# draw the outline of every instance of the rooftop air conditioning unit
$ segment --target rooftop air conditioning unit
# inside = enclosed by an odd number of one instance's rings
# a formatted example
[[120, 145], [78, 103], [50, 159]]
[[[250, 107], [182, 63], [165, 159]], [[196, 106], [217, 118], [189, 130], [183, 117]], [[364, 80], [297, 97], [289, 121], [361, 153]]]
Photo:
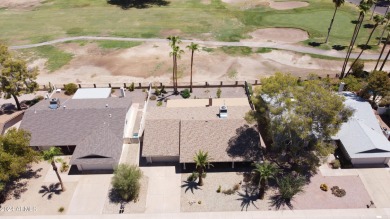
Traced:
[[219, 117], [222, 118], [227, 118], [228, 114], [227, 112], [227, 108], [224, 104], [224, 106], [221, 106], [219, 110]]
[[56, 109], [60, 107], [60, 100], [57, 98], [52, 98], [51, 100], [50, 98], [49, 108], [52, 109]]

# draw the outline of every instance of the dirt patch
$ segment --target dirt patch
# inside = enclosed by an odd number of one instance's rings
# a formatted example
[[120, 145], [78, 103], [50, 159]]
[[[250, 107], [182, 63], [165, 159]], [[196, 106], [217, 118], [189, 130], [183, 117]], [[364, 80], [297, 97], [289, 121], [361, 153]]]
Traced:
[[294, 28], [266, 28], [264, 29], [259, 29], [248, 34], [248, 35], [252, 37], [251, 39], [246, 39], [241, 41], [246, 42], [260, 42], [264, 41], [269, 42], [293, 43], [297, 43], [298, 42], [303, 41], [309, 38], [309, 36], [307, 32], [303, 30]]
[[169, 36], [182, 36], [183, 34], [181, 30], [177, 29], [168, 29], [160, 31], [160, 35], [165, 38]]
[[1, 0], [0, 3], [0, 8], [16, 9], [21, 10], [30, 10], [40, 5], [41, 5], [42, 0]]
[[278, 2], [270, 1], [270, 3], [269, 7], [270, 7], [277, 10], [287, 10], [297, 8], [306, 7], [310, 4], [306, 2], [296, 1]]
[[242, 9], [247, 9], [259, 7], [265, 7], [269, 6], [269, 2], [265, 0], [222, 0], [222, 2], [224, 2], [234, 6], [239, 7]]

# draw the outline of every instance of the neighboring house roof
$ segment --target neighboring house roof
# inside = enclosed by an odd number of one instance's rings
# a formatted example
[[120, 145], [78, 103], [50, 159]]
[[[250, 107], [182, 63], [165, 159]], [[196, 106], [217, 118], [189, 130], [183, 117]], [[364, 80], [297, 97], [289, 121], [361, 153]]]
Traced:
[[111, 93], [111, 88], [78, 88], [76, 92], [72, 98], [73, 99], [95, 99], [106, 98], [110, 97]]
[[71, 159], [71, 163], [76, 165], [79, 164], [86, 164], [91, 162], [92, 158], [102, 161], [107, 161], [107, 159], [111, 159], [113, 161], [119, 161], [121, 154], [123, 142], [123, 139], [114, 134], [110, 128], [110, 123], [102, 124], [101, 123], [100, 127], [96, 127], [93, 131], [78, 143], [73, 154]]
[[[48, 108], [49, 104], [49, 100], [43, 100], [27, 110], [21, 123], [20, 128], [27, 130], [31, 133], [30, 146], [63, 146], [72, 145], [76, 146], [75, 154], [75, 158], [89, 152], [97, 155], [101, 155], [107, 152], [103, 144], [108, 144], [115, 149], [110, 152], [115, 154], [108, 154], [114, 161], [112, 162], [118, 162], [122, 148], [123, 141], [118, 141], [114, 139], [123, 139], [124, 126], [126, 118], [126, 114], [131, 104], [131, 99], [127, 98], [109, 98], [105, 99], [88, 99], [84, 100], [80, 99], [75, 100], [71, 99], [61, 102], [66, 108], [61, 107], [54, 110]], [[87, 162], [96, 162], [91, 159]], [[93, 140], [91, 136], [95, 136]]]
[[249, 126], [244, 119], [233, 119], [229, 120], [225, 119], [221, 119], [217, 120], [184, 120], [181, 122], [180, 147], [180, 163], [194, 163], [193, 157], [200, 150], [208, 152], [212, 162], [250, 161], [252, 161], [260, 159], [260, 149], [259, 151], [260, 140], [258, 132], [253, 126]]
[[342, 94], [346, 97], [345, 104], [346, 106], [354, 109], [353, 115], [348, 122], [342, 124], [339, 132], [332, 138], [340, 140], [344, 147], [350, 158], [363, 158], [386, 157], [390, 157], [390, 143], [384, 135], [376, 117], [369, 103], [363, 99], [349, 92], [345, 92]]
[[145, 126], [143, 146], [143, 150], [142, 152], [143, 156], [179, 156], [179, 141], [180, 135], [179, 131], [180, 127], [180, 120], [176, 119], [171, 120], [146, 120]]
[[213, 162], [250, 161], [260, 158], [260, 138], [256, 129], [252, 126], [248, 125], [244, 119], [245, 114], [250, 110], [249, 105], [245, 106], [228, 106], [228, 114], [227, 118], [218, 118], [219, 106], [205, 107], [159, 107], [149, 108], [147, 112], [143, 146], [142, 156], [146, 157], [151, 156], [180, 156], [180, 162], [193, 163], [193, 158], [198, 151], [201, 150], [208, 152]]
[[[218, 115], [220, 106], [214, 106], [210, 107], [154, 107], [150, 107], [148, 110], [146, 120], [165, 119], [173, 119], [192, 120], [190, 119], [197, 120], [209, 120], [213, 119], [217, 120], [222, 119], [218, 117]], [[245, 115], [250, 109], [249, 105], [247, 106], [228, 106], [228, 119], [243, 119]]]

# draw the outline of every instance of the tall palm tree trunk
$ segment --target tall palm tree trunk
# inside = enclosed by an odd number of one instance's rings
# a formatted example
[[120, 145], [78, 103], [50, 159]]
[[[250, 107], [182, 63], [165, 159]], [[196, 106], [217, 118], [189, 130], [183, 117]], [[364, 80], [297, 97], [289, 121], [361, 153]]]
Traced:
[[190, 83], [190, 93], [192, 93], [192, 83], [193, 69], [193, 62], [194, 50], [192, 50], [191, 59], [191, 68]]
[[61, 186], [62, 191], [65, 191], [65, 187], [64, 186], [61, 178], [58, 172], [58, 170], [54, 161], [54, 159], [51, 163], [52, 166], [54, 171], [55, 171], [56, 174]]
[[198, 177], [199, 179], [198, 184], [199, 186], [203, 186], [204, 185], [203, 181], [203, 177], [201, 176], [203, 176], [203, 172], [204, 172], [202, 167], [198, 167], [198, 172], [199, 176]]
[[[390, 19], [387, 19], [387, 22], [383, 29], [382, 34], [381, 32], [381, 36], [379, 40], [377, 45], [379, 45], [382, 41], [385, 31], [388, 27]], [[387, 14], [390, 7], [390, 6], [388, 6], [385, 13], [384, 14], [385, 18]]]
[[374, 70], [376, 70], [379, 64], [381, 58], [389, 41], [390, 37], [390, 30], [388, 34], [388, 35], [381, 51], [379, 56], [375, 67]]
[[349, 59], [349, 58], [352, 52], [353, 48], [354, 45], [361, 27], [364, 17], [364, 13], [360, 13], [358, 20], [358, 23], [356, 24], [354, 32], [348, 49], [346, 56], [341, 73], [340, 78], [341, 79], [343, 79], [345, 75], [344, 76], [345, 72]]
[[383, 62], [380, 69], [378, 70], [382, 71], [384, 66], [387, 61], [390, 54], [390, 50], [389, 50], [384, 60], [383, 61]]
[[327, 35], [325, 43], [329, 42], [328, 41], [328, 39], [330, 35], [330, 33], [334, 20], [338, 7], [335, 7], [335, 10], [331, 21], [330, 26], [329, 26]]
[[265, 195], [266, 183], [264, 179], [261, 179], [260, 182], [259, 195], [259, 199], [263, 200]]
[[347, 76], [350, 72], [352, 68], [352, 67], [357, 61], [363, 53], [364, 51], [367, 47], [372, 36], [374, 32], [378, 26], [380, 24], [376, 23], [374, 26], [374, 27], [371, 32], [366, 43], [359, 54], [350, 67], [345, 76]]
[[175, 85], [176, 89], [175, 90], [175, 94], [178, 94], [178, 82], [177, 67], [177, 55], [175, 55]]

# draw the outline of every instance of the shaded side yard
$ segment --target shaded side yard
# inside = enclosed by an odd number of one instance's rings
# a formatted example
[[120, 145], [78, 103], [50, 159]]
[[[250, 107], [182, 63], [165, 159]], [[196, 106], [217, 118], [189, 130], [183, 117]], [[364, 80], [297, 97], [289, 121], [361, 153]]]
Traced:
[[[220, 172], [218, 173], [207, 173], [204, 186], [200, 187], [194, 182], [188, 182], [187, 177], [191, 174], [182, 174], [181, 205], [181, 211], [186, 212], [215, 211], [254, 211], [275, 210], [278, 208], [273, 204], [272, 197], [278, 194], [277, 188], [272, 186], [268, 189], [264, 200], [259, 200], [257, 191], [251, 193], [252, 190], [246, 189], [245, 182], [245, 174], [242, 172]], [[358, 176], [343, 176], [327, 177], [317, 174], [311, 178], [311, 182], [303, 188], [305, 192], [297, 195], [291, 202], [293, 209], [337, 209], [360, 208], [365, 208], [370, 204], [371, 198], [365, 188], [361, 180]], [[232, 188], [235, 184], [239, 184], [241, 181], [240, 189], [232, 195], [226, 195], [222, 193], [217, 193], [218, 186], [221, 186], [222, 191]], [[346, 190], [346, 195], [340, 198], [333, 195], [330, 189], [333, 186], [338, 186]], [[322, 191], [319, 186], [323, 183], [327, 183], [329, 190], [326, 192]], [[282, 205], [279, 210], [287, 210], [290, 208]]]
[[[37, 164], [32, 164], [30, 169], [19, 181], [15, 182], [15, 187], [11, 192], [8, 200], [7, 200], [0, 206], [11, 210], [0, 212], [0, 216], [35, 215], [46, 215], [65, 214], [68, 208], [77, 184], [77, 182], [63, 182], [66, 188], [66, 192], [62, 192], [57, 181], [49, 182], [44, 181], [45, 177], [49, 171], [53, 171], [48, 163], [43, 161]], [[65, 208], [63, 213], [57, 212], [60, 207]], [[30, 210], [22, 211], [23, 208]]]

